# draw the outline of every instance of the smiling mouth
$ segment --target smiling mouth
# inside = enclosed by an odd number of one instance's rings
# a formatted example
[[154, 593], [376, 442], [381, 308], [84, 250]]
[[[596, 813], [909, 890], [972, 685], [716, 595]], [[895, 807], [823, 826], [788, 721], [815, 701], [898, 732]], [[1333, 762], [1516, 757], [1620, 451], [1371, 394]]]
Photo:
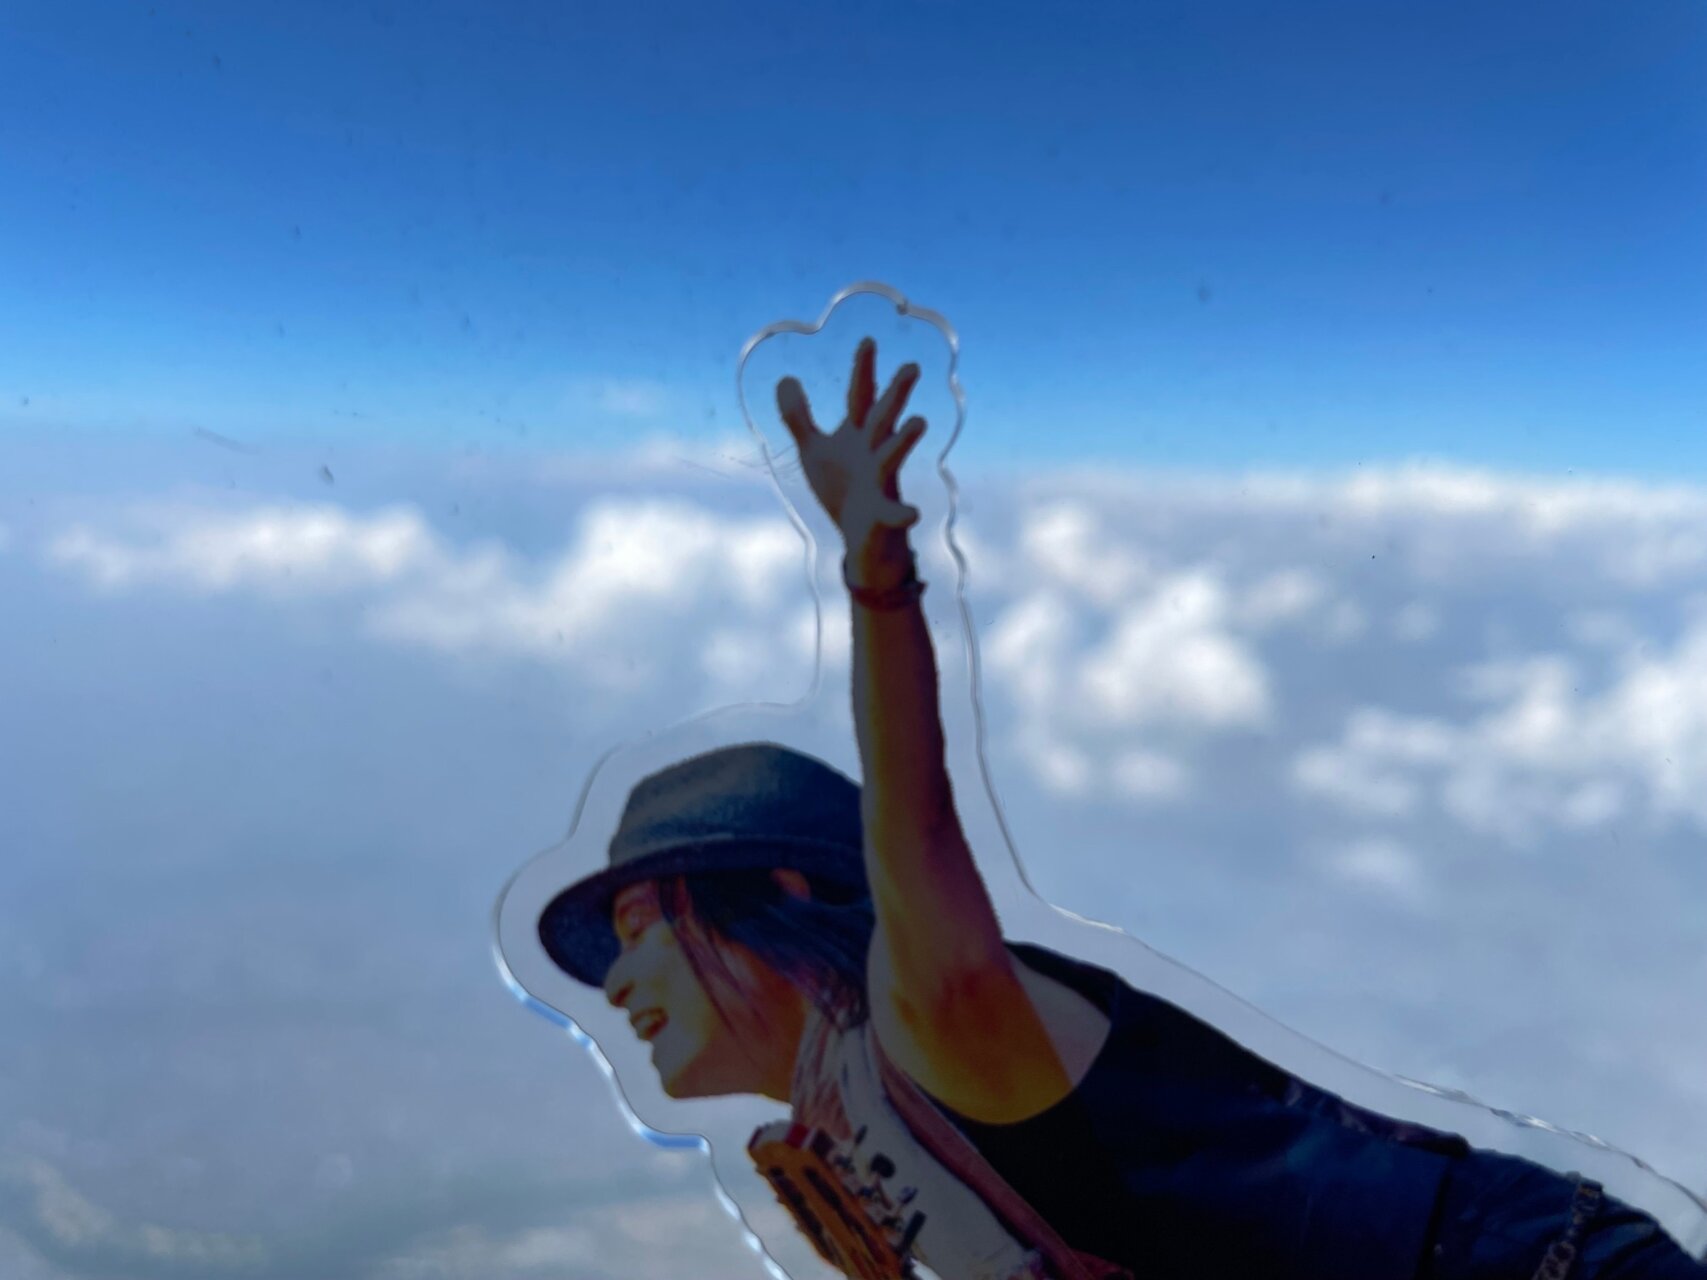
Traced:
[[638, 1038], [644, 1042], [649, 1042], [660, 1032], [667, 1022], [667, 1018], [660, 1012], [646, 1014], [638, 1023], [635, 1028]]

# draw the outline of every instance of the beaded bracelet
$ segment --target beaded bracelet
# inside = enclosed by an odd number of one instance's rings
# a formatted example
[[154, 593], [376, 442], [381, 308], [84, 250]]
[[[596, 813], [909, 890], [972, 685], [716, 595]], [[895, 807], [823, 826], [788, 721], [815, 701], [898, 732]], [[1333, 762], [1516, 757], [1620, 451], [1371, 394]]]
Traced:
[[907, 575], [901, 582], [889, 588], [872, 588], [858, 585], [850, 578], [847, 557], [843, 558], [842, 567], [843, 580], [853, 601], [869, 609], [880, 611], [896, 611], [907, 607], [920, 600], [926, 584], [917, 577], [916, 557], [910, 555]]

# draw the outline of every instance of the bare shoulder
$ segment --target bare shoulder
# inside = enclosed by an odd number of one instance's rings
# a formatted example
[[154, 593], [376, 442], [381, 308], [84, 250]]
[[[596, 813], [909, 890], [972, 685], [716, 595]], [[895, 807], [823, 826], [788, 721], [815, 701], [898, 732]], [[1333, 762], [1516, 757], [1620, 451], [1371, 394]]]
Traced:
[[988, 964], [961, 976], [952, 989], [924, 1002], [909, 998], [893, 980], [884, 949], [874, 948], [870, 968], [871, 1021], [876, 1035], [888, 1057], [932, 1096], [967, 1118], [992, 1125], [1024, 1122], [1057, 1104], [1078, 1086], [1101, 1050], [1110, 1029], [1109, 1018], [1095, 1004], [1065, 984], [1035, 970], [1004, 952], [1002, 962]]

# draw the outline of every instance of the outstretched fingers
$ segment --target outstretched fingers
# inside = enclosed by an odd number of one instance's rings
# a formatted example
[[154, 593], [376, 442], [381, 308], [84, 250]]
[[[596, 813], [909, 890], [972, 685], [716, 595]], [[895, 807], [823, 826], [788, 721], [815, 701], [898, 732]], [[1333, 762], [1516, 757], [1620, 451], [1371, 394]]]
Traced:
[[875, 361], [875, 341], [867, 336], [859, 344], [856, 350], [847, 396], [847, 420], [857, 427], [866, 421], [876, 396]]
[[871, 447], [875, 447], [886, 442], [894, 432], [894, 427], [920, 375], [918, 364], [910, 363], [897, 372], [883, 396], [872, 408], [864, 423]]
[[921, 416], [913, 416], [899, 430], [875, 450], [878, 476], [886, 491], [892, 493], [899, 470], [925, 432], [926, 420]]
[[812, 417], [808, 400], [804, 389], [798, 380], [788, 376], [779, 382], [777, 388], [777, 402], [780, 415], [795, 442], [798, 449], [804, 451], [808, 445], [819, 433]]

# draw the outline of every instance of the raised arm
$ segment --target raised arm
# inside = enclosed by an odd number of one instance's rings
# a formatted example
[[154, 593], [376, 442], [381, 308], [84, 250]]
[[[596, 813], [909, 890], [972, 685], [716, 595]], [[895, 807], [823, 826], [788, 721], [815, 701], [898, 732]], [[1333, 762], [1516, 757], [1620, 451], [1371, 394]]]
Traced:
[[800, 383], [787, 378], [778, 386], [778, 403], [814, 492], [842, 533], [851, 585], [896, 596], [882, 608], [864, 604], [851, 592], [853, 708], [862, 766], [865, 857], [877, 918], [868, 978], [873, 1024], [888, 1056], [927, 1090], [962, 1114], [991, 1123], [1025, 1119], [1067, 1094], [1072, 1084], [1006, 949], [994, 907], [973, 859], [955, 807], [947, 767], [934, 651], [917, 593], [904, 591], [914, 572], [908, 532], [920, 514], [899, 499], [898, 470], [926, 428], [922, 417], [895, 426], [920, 373], [913, 364], [902, 369], [879, 400], [875, 387], [875, 345], [867, 338], [856, 353], [844, 422], [829, 434], [817, 430]]

